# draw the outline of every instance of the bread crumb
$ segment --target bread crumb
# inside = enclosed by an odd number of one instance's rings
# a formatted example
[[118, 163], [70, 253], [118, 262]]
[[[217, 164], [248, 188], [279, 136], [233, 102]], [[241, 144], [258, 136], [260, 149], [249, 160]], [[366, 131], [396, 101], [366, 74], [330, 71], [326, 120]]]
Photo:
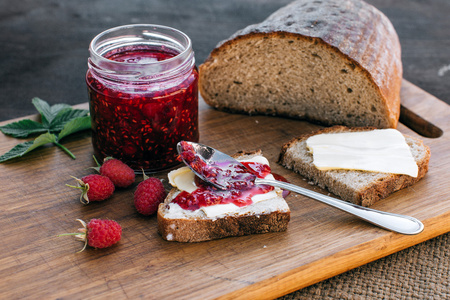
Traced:
[[264, 244], [263, 248], [267, 248], [266, 244], [265, 246]]
[[173, 240], [173, 236], [170, 232], [166, 237], [166, 240], [170, 241]]

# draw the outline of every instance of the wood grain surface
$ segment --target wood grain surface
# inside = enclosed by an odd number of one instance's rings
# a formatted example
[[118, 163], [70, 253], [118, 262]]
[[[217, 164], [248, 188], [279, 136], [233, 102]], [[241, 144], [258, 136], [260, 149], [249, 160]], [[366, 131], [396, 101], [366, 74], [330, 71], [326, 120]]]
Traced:
[[[450, 106], [404, 80], [401, 94], [403, 106], [442, 130], [443, 134], [437, 138], [422, 137], [401, 123], [398, 129], [407, 134], [421, 137], [431, 150], [430, 172], [416, 185], [398, 192], [374, 205], [375, 209], [414, 216], [424, 222], [425, 228], [421, 234], [410, 236], [393, 233], [373, 226], [342, 212], [299, 195], [291, 194], [287, 199], [291, 212], [291, 220], [287, 232], [256, 235], [189, 244], [164, 241], [156, 232], [156, 217], [142, 217], [134, 210], [132, 198], [136, 184], [128, 189], [117, 190], [112, 198], [102, 202], [83, 205], [79, 202], [79, 192], [64, 185], [73, 183], [71, 176], [81, 177], [92, 172], [88, 168], [94, 165], [89, 132], [81, 133], [67, 139], [64, 143], [78, 158], [73, 160], [55, 146], [44, 147], [22, 158], [0, 164], [0, 228], [3, 241], [0, 256], [0, 298], [7, 299], [98, 299], [109, 298], [192, 299], [238, 299], [275, 298], [450, 231], [450, 194], [448, 172], [450, 165], [449, 146]], [[326, 193], [319, 188], [310, 185], [301, 177], [275, 164], [281, 145], [297, 135], [320, 127], [303, 121], [270, 117], [227, 114], [210, 108], [200, 101], [200, 141], [230, 154], [240, 150], [262, 149], [270, 162], [273, 170], [295, 184]], [[123, 227], [122, 241], [112, 248], [97, 250], [90, 248], [79, 254], [82, 244], [71, 237], [56, 237], [60, 233], [74, 232], [79, 226], [77, 218], [88, 220], [92, 218], [109, 218], [118, 221]], [[4, 153], [20, 141], [0, 134], [0, 153]], [[166, 179], [166, 173], [153, 174], [162, 179]]]

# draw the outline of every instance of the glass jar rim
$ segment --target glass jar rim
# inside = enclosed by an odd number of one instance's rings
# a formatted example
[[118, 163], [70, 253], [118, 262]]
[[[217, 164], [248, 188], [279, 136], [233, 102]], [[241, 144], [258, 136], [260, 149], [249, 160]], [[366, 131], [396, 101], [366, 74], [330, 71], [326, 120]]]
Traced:
[[[194, 58], [191, 39], [186, 34], [179, 30], [168, 26], [152, 24], [131, 24], [114, 27], [106, 30], [94, 37], [89, 46], [90, 57], [89, 60], [89, 65], [106, 75], [110, 74], [116, 76], [139, 79], [155, 76], [165, 76], [169, 73], [182, 67], [187, 64], [192, 65]], [[112, 50], [127, 46], [139, 45], [138, 44], [166, 45], [170, 49], [174, 50], [178, 53], [172, 57], [158, 61], [149, 61], [137, 63], [132, 63], [112, 60], [104, 56]]]

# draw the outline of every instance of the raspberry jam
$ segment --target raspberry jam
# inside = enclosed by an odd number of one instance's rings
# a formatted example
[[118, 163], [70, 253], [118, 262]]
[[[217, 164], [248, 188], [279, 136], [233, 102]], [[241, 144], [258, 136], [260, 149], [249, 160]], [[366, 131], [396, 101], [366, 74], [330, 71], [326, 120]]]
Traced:
[[[196, 181], [197, 189], [191, 193], [183, 191], [177, 195], [177, 197], [172, 201], [176, 203], [182, 208], [188, 210], [196, 210], [202, 207], [220, 204], [225, 204], [232, 203], [240, 207], [248, 206], [253, 203], [252, 197], [259, 194], [264, 194], [273, 190], [273, 186], [263, 185], [256, 185], [252, 184], [235, 186], [225, 190], [221, 190], [197, 178]], [[264, 165], [257, 163], [253, 163], [246, 165], [250, 168], [246, 172], [250, 172], [260, 178], [264, 178], [267, 174], [266, 172], [262, 173], [258, 172], [262, 169], [270, 172], [270, 168], [268, 165]], [[227, 168], [223, 171], [228, 172]]]
[[[109, 156], [122, 160], [135, 170], [158, 171], [170, 168], [178, 164], [176, 146], [180, 140], [199, 141], [198, 122], [198, 72], [195, 66], [193, 53], [190, 41], [184, 34], [171, 28], [154, 26], [137, 25], [126, 27], [118, 27], [97, 36], [90, 45], [91, 55], [86, 79], [90, 101], [90, 109], [92, 124], [92, 142], [95, 156], [99, 159]], [[166, 38], [177, 39], [179, 45], [185, 42], [185, 48], [175, 48]], [[154, 40], [159, 33], [161, 40]], [[114, 37], [119, 40], [114, 44]], [[149, 30], [155, 34], [149, 35]]]
[[242, 162], [242, 165], [231, 162], [225, 162], [219, 166], [214, 164], [208, 164], [196, 155], [190, 144], [182, 143], [182, 151], [180, 155], [197, 173], [202, 174], [212, 182], [216, 182], [222, 184], [225, 182], [229, 182], [226, 190], [219, 189], [201, 180], [197, 176], [196, 181], [197, 189], [191, 193], [184, 191], [180, 192], [173, 201], [178, 204], [182, 208], [188, 210], [196, 210], [202, 207], [220, 204], [225, 204], [232, 203], [240, 207], [248, 206], [253, 203], [252, 197], [259, 194], [264, 194], [273, 190], [273, 186], [263, 185], [254, 185], [254, 177], [263, 178], [270, 174], [271, 170], [268, 165], [255, 162]]

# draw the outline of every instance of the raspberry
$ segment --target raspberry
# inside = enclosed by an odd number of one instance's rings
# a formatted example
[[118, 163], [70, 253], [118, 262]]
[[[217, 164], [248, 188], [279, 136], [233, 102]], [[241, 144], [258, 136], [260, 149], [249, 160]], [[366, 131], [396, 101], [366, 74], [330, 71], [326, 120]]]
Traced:
[[91, 201], [101, 201], [106, 199], [110, 197], [114, 192], [115, 188], [113, 183], [108, 177], [96, 174], [92, 174], [84, 177], [80, 179], [73, 177], [77, 182], [79, 186], [75, 186], [67, 185], [67, 186], [81, 189], [82, 193], [80, 197], [80, 201], [84, 204], [87, 204]]
[[157, 211], [159, 204], [163, 202], [163, 201], [166, 196], [166, 192], [162, 183], [158, 178], [153, 177], [147, 178], [144, 174], [144, 180], [138, 186], [134, 194], [134, 204], [138, 212], [142, 214], [147, 216], [153, 214]]
[[120, 225], [116, 221], [110, 220], [95, 219], [91, 219], [89, 223], [87, 223], [86, 228], [87, 229], [86, 236], [88, 245], [95, 248], [104, 248], [109, 247], [117, 243], [121, 238], [122, 229]]
[[92, 219], [86, 224], [83, 220], [77, 219], [83, 226], [83, 228], [80, 228], [78, 233], [74, 233], [62, 234], [58, 236], [73, 235], [78, 239], [85, 243], [84, 247], [78, 252], [82, 252], [86, 247], [88, 245], [95, 248], [106, 248], [111, 246], [115, 244], [120, 241], [122, 232], [122, 228], [117, 222], [112, 220], [98, 219]]
[[99, 166], [98, 168], [94, 168], [102, 175], [108, 177], [113, 183], [117, 187], [124, 188], [128, 187], [135, 182], [135, 174], [133, 170], [128, 165], [117, 159], [112, 158], [107, 156], [101, 166], [98, 164], [97, 160], [95, 160]]

